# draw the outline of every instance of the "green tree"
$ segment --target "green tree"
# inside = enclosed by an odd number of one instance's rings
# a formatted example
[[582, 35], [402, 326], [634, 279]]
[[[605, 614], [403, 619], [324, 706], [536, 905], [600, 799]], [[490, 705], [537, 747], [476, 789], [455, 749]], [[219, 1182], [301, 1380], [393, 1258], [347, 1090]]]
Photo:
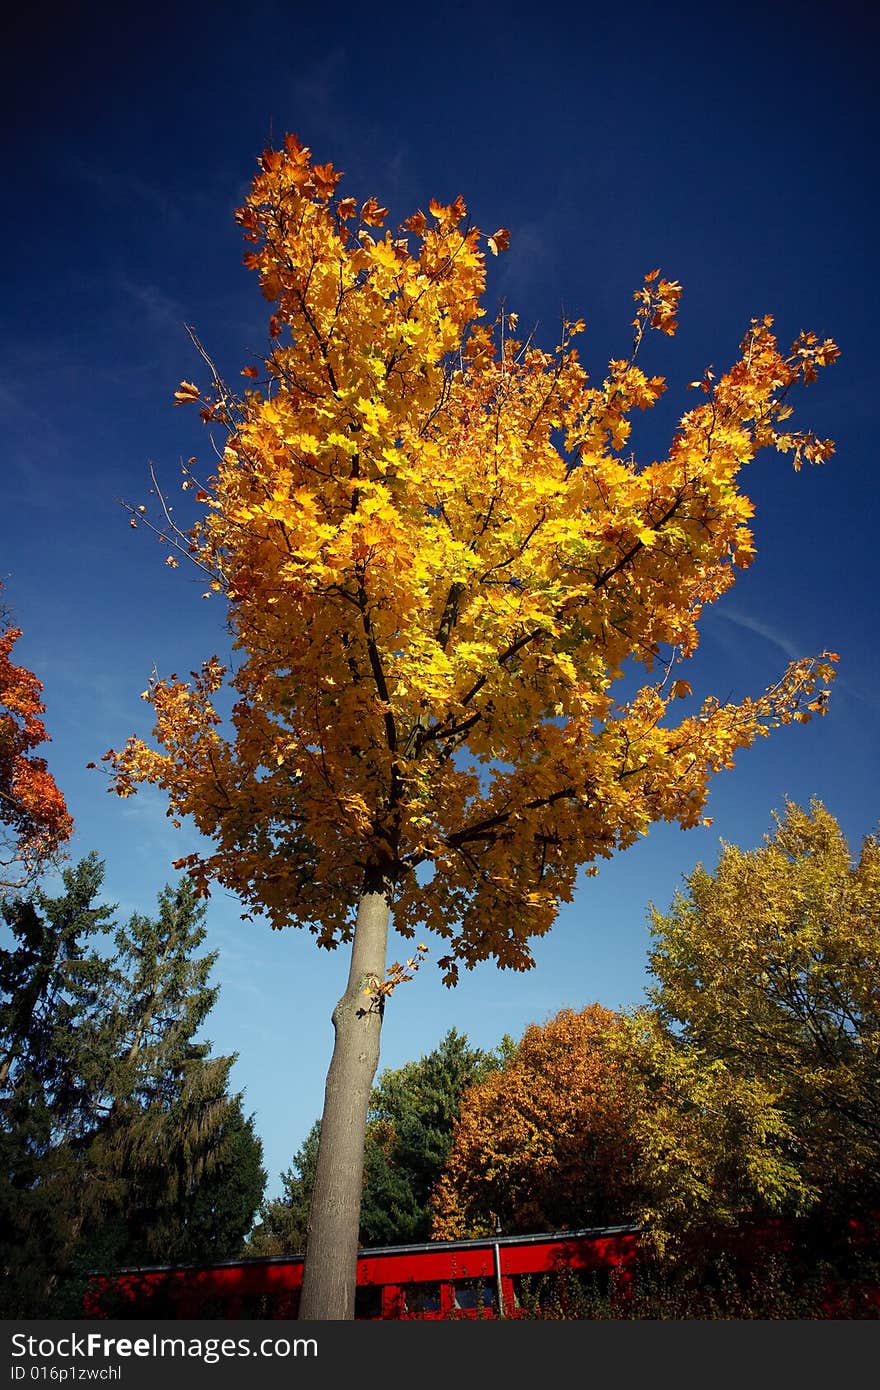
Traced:
[[97, 903], [104, 868], [94, 853], [62, 874], [63, 891], [53, 897], [37, 888], [30, 897], [5, 900], [1, 915], [10, 935], [0, 948], [0, 1202], [0, 1265], [3, 1271], [0, 1306], [4, 1316], [40, 1316], [75, 1248], [83, 1222], [84, 1152], [97, 1124], [95, 1100], [87, 1079], [94, 1058], [105, 1049], [104, 1022], [98, 1000], [106, 997], [110, 966], [93, 945], [111, 926], [113, 909]]
[[840, 1202], [848, 1209], [876, 1205], [880, 1191], [880, 844], [875, 834], [866, 838], [855, 863], [839, 824], [818, 800], [806, 810], [790, 802], [761, 847], [748, 851], [726, 844], [714, 873], [698, 866], [666, 914], [652, 910], [653, 947], [649, 966], [658, 983], [650, 994], [662, 1020], [687, 1048], [723, 1068], [736, 1084], [764, 1088], [781, 1123], [775, 1146], [817, 1201]]
[[[96, 905], [104, 867], [94, 854], [63, 876], [65, 892], [54, 899], [43, 893], [9, 904], [4, 912], [16, 944], [0, 956], [0, 1032], [4, 1082], [0, 1139], [11, 1177], [0, 1204], [5, 1268], [4, 1306], [10, 1316], [75, 1316], [87, 1266], [236, 1255], [258, 1206], [265, 1182], [259, 1142], [241, 1110], [241, 1096], [227, 1093], [233, 1057], [212, 1057], [209, 1043], [198, 1036], [218, 992], [207, 980], [216, 956], [197, 954], [205, 936], [205, 909], [188, 880], [162, 890], [155, 919], [137, 913], [110, 937], [113, 909]], [[85, 945], [98, 932], [104, 951]]]
[[263, 1197], [266, 1181], [262, 1144], [255, 1132], [253, 1116], [244, 1116], [241, 1095], [235, 1095], [222, 1122], [219, 1149], [214, 1163], [188, 1195], [172, 1258], [184, 1262], [233, 1258], [240, 1254]]
[[320, 1133], [320, 1122], [316, 1120], [294, 1157], [290, 1168], [280, 1176], [284, 1195], [266, 1202], [260, 1210], [260, 1219], [248, 1239], [248, 1253], [259, 1255], [275, 1255], [295, 1253], [304, 1250], [307, 1236], [309, 1211], [314, 1184]]
[[498, 1055], [469, 1047], [467, 1037], [452, 1027], [434, 1051], [398, 1069], [384, 1070], [372, 1094], [365, 1155], [365, 1178], [361, 1212], [361, 1242], [372, 1245], [428, 1240], [432, 1228], [431, 1195], [448, 1155], [464, 1091], [499, 1067]]
[[[241, 1096], [227, 1093], [234, 1056], [211, 1056], [211, 1043], [199, 1036], [219, 990], [208, 981], [217, 953], [198, 954], [206, 936], [206, 907], [186, 878], [160, 892], [156, 917], [136, 914], [116, 932], [103, 1056], [95, 1059], [94, 1089], [104, 1113], [89, 1150], [95, 1173], [95, 1205], [112, 1213], [117, 1232], [117, 1260], [123, 1263], [156, 1260], [218, 1258], [237, 1254], [261, 1198], [266, 1176], [261, 1167], [261, 1147], [241, 1109]], [[224, 1224], [212, 1232], [209, 1217], [225, 1181], [245, 1184], [223, 1200]]]

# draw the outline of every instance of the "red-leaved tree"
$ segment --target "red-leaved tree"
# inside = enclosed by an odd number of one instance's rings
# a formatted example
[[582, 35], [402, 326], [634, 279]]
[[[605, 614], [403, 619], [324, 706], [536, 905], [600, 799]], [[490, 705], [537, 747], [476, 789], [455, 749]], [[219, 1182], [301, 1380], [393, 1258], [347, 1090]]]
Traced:
[[20, 629], [9, 626], [0, 635], [0, 892], [21, 891], [39, 872], [46, 862], [72, 836], [73, 822], [62, 794], [42, 757], [34, 756], [33, 750], [50, 738], [40, 717], [46, 711], [41, 699], [43, 685], [30, 670], [11, 662], [10, 652], [22, 633]]

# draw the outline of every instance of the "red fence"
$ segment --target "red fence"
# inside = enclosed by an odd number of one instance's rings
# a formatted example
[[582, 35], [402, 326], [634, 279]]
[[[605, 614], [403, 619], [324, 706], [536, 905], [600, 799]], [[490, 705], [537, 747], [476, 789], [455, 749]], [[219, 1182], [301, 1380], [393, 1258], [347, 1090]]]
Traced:
[[[613, 1288], [616, 1305], [627, 1309], [635, 1297], [634, 1268], [645, 1257], [637, 1225], [622, 1225], [569, 1231], [362, 1249], [358, 1255], [355, 1318], [364, 1320], [535, 1317], [535, 1308], [561, 1304], [563, 1314], [577, 1316], [566, 1300], [578, 1301], [578, 1288], [600, 1296]], [[285, 1257], [251, 1258], [206, 1265], [126, 1269], [92, 1276], [84, 1300], [84, 1315], [95, 1318], [296, 1319], [304, 1266], [302, 1255]], [[714, 1234], [703, 1249], [697, 1237], [693, 1250], [692, 1273], [701, 1269], [701, 1256], [719, 1256], [747, 1278], [768, 1269], [776, 1258], [791, 1259], [794, 1296], [808, 1290], [811, 1270], [826, 1270], [811, 1297], [810, 1312], [767, 1313], [771, 1316], [880, 1317], [880, 1222], [850, 1221], [838, 1237], [867, 1264], [847, 1274], [845, 1260], [836, 1274], [804, 1244], [805, 1227], [778, 1219]], [[831, 1255], [836, 1241], [825, 1239], [822, 1253]]]
[[[534, 1235], [508, 1236], [360, 1250], [357, 1260], [356, 1319], [419, 1319], [516, 1317], [537, 1286], [565, 1271], [602, 1281], [614, 1276], [624, 1283], [638, 1254], [638, 1227], [616, 1226]], [[207, 1318], [296, 1318], [302, 1279], [303, 1256], [251, 1258], [209, 1265], [129, 1269], [92, 1277], [83, 1303], [86, 1317]]]

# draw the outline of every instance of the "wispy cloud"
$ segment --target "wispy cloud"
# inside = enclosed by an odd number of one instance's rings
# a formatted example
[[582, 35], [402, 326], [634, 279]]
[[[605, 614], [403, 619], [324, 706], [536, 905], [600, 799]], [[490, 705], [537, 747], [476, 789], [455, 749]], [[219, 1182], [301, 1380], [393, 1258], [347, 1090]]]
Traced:
[[778, 648], [790, 660], [798, 660], [804, 653], [793, 640], [786, 634], [745, 612], [729, 605], [715, 610], [713, 616], [726, 620], [736, 626], [756, 634]]
[[185, 321], [186, 315], [178, 302], [154, 284], [136, 282], [123, 275], [118, 278], [118, 286], [121, 292], [141, 310], [152, 326], [164, 331], [170, 328], [179, 331]]
[[[731, 624], [744, 630], [752, 632], [768, 641], [779, 650], [790, 660], [798, 660], [808, 654], [803, 645], [799, 645], [786, 634], [746, 612], [731, 606], [726, 605], [713, 613], [713, 618], [725, 619]], [[851, 681], [838, 677], [835, 682], [834, 689], [838, 694], [846, 694], [875, 710], [880, 709], [880, 700], [872, 693], [866, 693], [852, 685]]]

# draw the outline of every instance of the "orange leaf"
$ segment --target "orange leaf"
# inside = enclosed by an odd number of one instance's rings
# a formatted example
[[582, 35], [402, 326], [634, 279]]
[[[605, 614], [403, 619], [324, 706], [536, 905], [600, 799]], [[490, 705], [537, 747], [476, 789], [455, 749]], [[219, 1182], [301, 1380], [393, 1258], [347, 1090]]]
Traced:
[[496, 230], [487, 240], [488, 246], [493, 255], [497, 255], [499, 251], [504, 251], [508, 249], [510, 240], [510, 233], [508, 229], [502, 227]]
[[200, 399], [200, 394], [198, 386], [191, 382], [183, 380], [174, 394], [174, 399], [177, 404], [191, 403]]
[[427, 219], [424, 213], [419, 210], [406, 220], [404, 224], [405, 228], [419, 235], [423, 234], [427, 226]]
[[449, 210], [452, 225], [456, 225], [465, 216], [467, 209], [463, 197], [459, 193]]
[[388, 213], [388, 208], [380, 207], [375, 197], [371, 197], [362, 204], [360, 216], [362, 221], [367, 225], [377, 227], [381, 225]]

